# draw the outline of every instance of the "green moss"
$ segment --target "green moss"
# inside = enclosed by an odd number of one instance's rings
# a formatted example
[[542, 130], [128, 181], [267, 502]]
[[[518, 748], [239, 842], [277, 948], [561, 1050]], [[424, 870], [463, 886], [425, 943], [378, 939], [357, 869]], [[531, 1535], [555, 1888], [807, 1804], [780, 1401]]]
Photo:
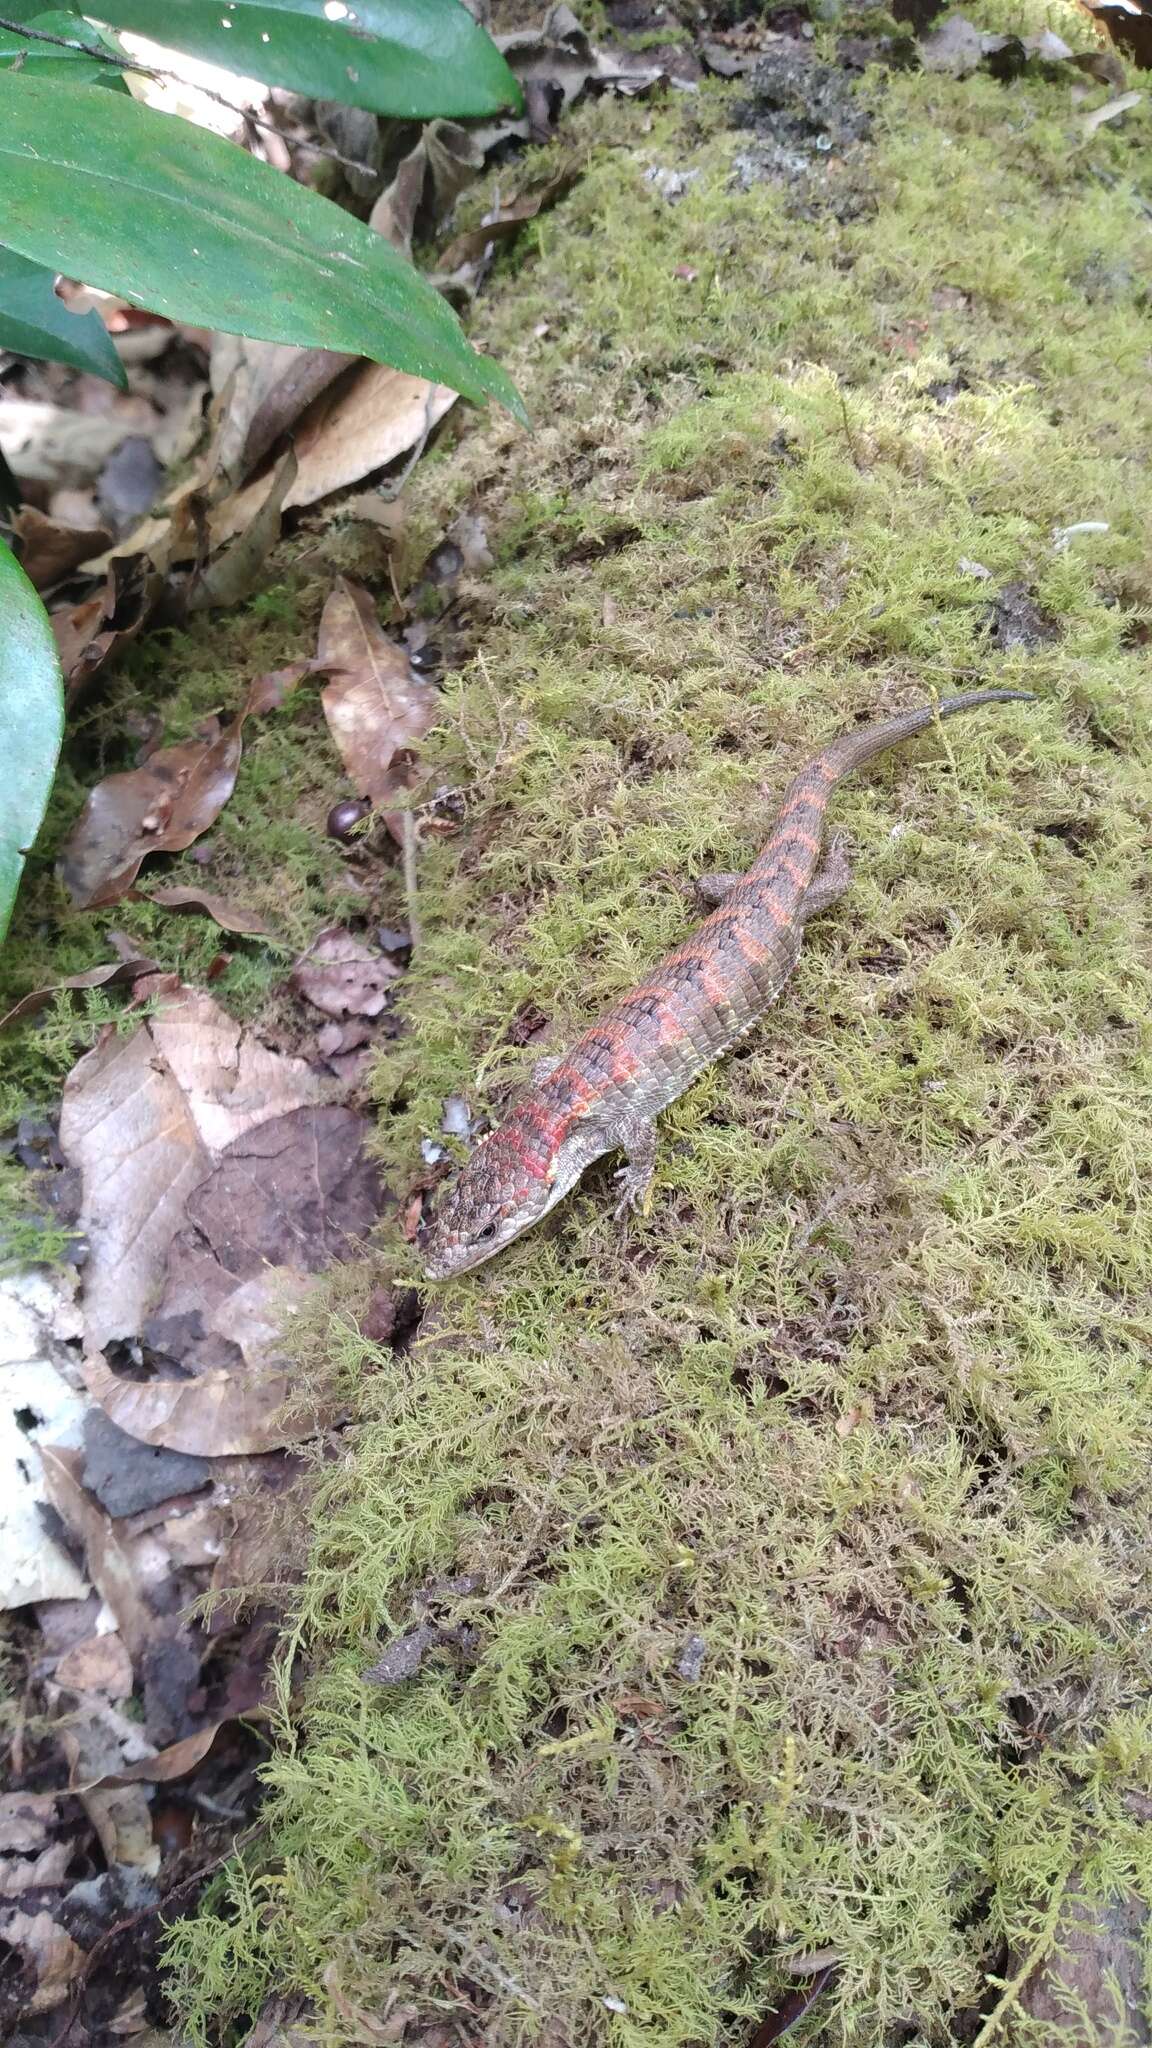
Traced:
[[[305, 1653], [303, 1690], [282, 1709], [265, 1835], [170, 1942], [177, 2010], [193, 2042], [240, 2030], [271, 1989], [308, 1995], [332, 2044], [406, 2008], [485, 2044], [739, 2044], [790, 1983], [788, 1961], [831, 1946], [844, 1966], [808, 2037], [877, 2048], [899, 2027], [928, 2042], [976, 2026], [989, 1981], [1051, 1941], [1064, 1889], [1151, 1891], [1149, 1653], [1138, 1631], [1150, 1461], [1146, 1183], [1152, 1144], [1143, 856], [1148, 792], [1149, 244], [1133, 191], [1146, 176], [1147, 108], [1081, 146], [1066, 80], [899, 77], [880, 92], [873, 144], [796, 182], [742, 185], [750, 138], [725, 127], [733, 95], [712, 90], [647, 112], [603, 103], [572, 124], [588, 173], [562, 207], [534, 224], [482, 315], [482, 336], [525, 390], [537, 432], [479, 419], [415, 481], [417, 523], [470, 504], [486, 517], [498, 565], [473, 591], [477, 659], [449, 683], [430, 774], [469, 793], [464, 832], [422, 852], [424, 942], [406, 987], [411, 1032], [379, 1065], [382, 1146], [401, 1186], [455, 1091], [496, 1112], [527, 1067], [526, 1036], [558, 1044], [686, 929], [694, 872], [746, 862], [791, 771], [847, 720], [978, 679], [1033, 688], [1037, 703], [994, 707], [884, 761], [836, 798], [858, 876], [764, 1026], [666, 1115], [652, 1213], [620, 1236], [601, 1168], [543, 1230], [437, 1297], [435, 1323], [407, 1357], [362, 1341], [351, 1302], [316, 1343], [358, 1395], [355, 1448], [317, 1483], [313, 1549], [284, 1654]], [[427, 1609], [459, 1635], [400, 1686], [365, 1684], [364, 1666]], [[254, 744], [236, 829], [309, 735], [306, 700]], [[1025, 583], [1054, 630], [1032, 654], [997, 649], [988, 607], [1004, 583]], [[700, 172], [671, 206], [645, 175], [659, 165]], [[331, 884], [319, 858], [296, 903], [301, 931]], [[994, 2032], [1029, 2039], [1009, 1999]], [[1056, 531], [1089, 519], [1109, 529], [1056, 544]]]
[[[276, 559], [284, 580], [272, 584], [238, 614], [201, 616], [186, 630], [147, 635], [75, 719], [43, 830], [33, 851], [9, 941], [0, 957], [0, 1014], [32, 989], [49, 987], [115, 956], [109, 932], [124, 932], [139, 952], [193, 985], [211, 980], [213, 993], [236, 1016], [279, 1022], [279, 989], [291, 959], [324, 924], [373, 914], [396, 923], [404, 900], [398, 880], [374, 867], [367, 895], [354, 864], [325, 831], [326, 812], [348, 790], [327, 733], [315, 684], [306, 682], [279, 710], [248, 722], [235, 792], [197, 850], [144, 862], [139, 885], [144, 893], [156, 882], [198, 885], [262, 915], [274, 936], [252, 940], [224, 933], [212, 920], [129, 899], [97, 912], [72, 910], [57, 874], [59, 855], [90, 788], [101, 776], [135, 767], [141, 735], [159, 726], [159, 745], [187, 741], [209, 716], [232, 717], [256, 674], [282, 665], [310, 646], [331, 567], [361, 567], [343, 560], [339, 528], [318, 546], [313, 539], [284, 545]], [[0, 1133], [30, 1108], [48, 1108], [58, 1099], [62, 1078], [102, 1024], [125, 1019], [124, 991], [63, 992], [36, 1020], [6, 1034], [0, 1088]]]

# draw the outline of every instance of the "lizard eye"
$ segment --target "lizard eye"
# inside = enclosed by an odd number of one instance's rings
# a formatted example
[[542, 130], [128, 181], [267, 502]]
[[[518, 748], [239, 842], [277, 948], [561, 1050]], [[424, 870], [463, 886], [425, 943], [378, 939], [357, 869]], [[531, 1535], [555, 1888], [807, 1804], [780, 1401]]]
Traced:
[[476, 1242], [484, 1242], [489, 1240], [496, 1235], [498, 1226], [497, 1221], [493, 1220], [477, 1233], [476, 1238]]

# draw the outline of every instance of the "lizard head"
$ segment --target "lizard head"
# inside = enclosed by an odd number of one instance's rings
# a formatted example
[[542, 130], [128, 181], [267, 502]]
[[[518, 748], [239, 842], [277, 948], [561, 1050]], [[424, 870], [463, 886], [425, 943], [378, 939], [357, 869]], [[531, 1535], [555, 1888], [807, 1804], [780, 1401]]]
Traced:
[[419, 1237], [419, 1248], [428, 1278], [438, 1280], [454, 1276], [486, 1261], [538, 1220], [551, 1207], [561, 1192], [553, 1177], [526, 1162], [525, 1149], [507, 1125], [483, 1138], [438, 1205], [436, 1212]]

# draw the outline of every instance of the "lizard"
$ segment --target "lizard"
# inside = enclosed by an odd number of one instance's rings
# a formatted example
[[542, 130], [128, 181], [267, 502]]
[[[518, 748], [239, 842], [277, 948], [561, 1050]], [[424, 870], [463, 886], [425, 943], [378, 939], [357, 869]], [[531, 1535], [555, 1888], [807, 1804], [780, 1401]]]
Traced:
[[646, 1206], [655, 1164], [657, 1114], [682, 1094], [701, 1071], [737, 1043], [777, 998], [798, 962], [806, 922], [838, 900], [851, 882], [851, 867], [841, 838], [834, 838], [821, 861], [823, 827], [831, 793], [840, 780], [878, 754], [927, 730], [935, 722], [992, 702], [1035, 700], [1028, 691], [989, 689], [966, 692], [845, 733], [827, 743], [789, 784], [765, 846], [744, 874], [711, 878], [712, 913], [633, 989], [610, 1006], [561, 1058], [538, 1061], [533, 1082], [497, 1127], [481, 1139], [419, 1236], [419, 1249], [428, 1279], [455, 1276], [491, 1258], [545, 1216], [572, 1190], [590, 1164], [612, 1150], [625, 1152], [617, 1214]]

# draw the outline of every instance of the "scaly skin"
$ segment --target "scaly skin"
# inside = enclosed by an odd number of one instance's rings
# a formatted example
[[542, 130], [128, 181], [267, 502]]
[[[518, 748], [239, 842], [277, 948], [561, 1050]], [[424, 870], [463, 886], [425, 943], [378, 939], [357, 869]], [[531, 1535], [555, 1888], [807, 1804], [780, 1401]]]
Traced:
[[1029, 693], [1005, 689], [969, 692], [842, 735], [829, 743], [791, 783], [764, 850], [744, 875], [727, 879], [720, 906], [632, 991], [614, 1004], [560, 1060], [540, 1063], [533, 1087], [514, 1106], [501, 1126], [479, 1143], [422, 1236], [421, 1249], [428, 1278], [442, 1280], [489, 1259], [544, 1216], [569, 1192], [595, 1158], [621, 1148], [626, 1154], [620, 1210], [645, 1203], [655, 1159], [655, 1115], [684, 1092], [699, 1072], [741, 1038], [779, 994], [797, 962], [806, 920], [840, 897], [852, 877], [847, 858], [836, 841], [820, 864], [821, 837], [830, 795], [840, 779], [879, 753], [924, 731], [936, 721], [994, 701], [1031, 701]]

